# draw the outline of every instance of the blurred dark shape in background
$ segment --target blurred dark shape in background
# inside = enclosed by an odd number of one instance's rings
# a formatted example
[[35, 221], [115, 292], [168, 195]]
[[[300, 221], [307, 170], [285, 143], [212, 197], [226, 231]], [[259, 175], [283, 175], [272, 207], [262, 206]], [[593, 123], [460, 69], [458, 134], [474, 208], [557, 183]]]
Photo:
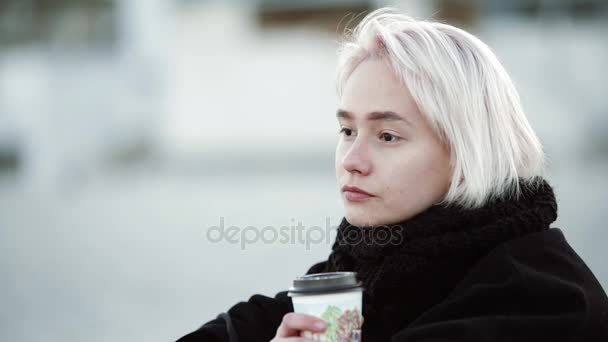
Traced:
[[[262, 0], [257, 9], [257, 17], [259, 26], [266, 29], [280, 29], [281, 27], [297, 25], [308, 25], [315, 28], [322, 28], [334, 33], [342, 32], [346, 29], [352, 29], [359, 23], [363, 16], [357, 14], [373, 11], [374, 7], [371, 1], [296, 1]], [[340, 22], [345, 24], [341, 27], [337, 26]]]
[[41, 44], [49, 46], [60, 44], [73, 48], [77, 46], [82, 47], [94, 48], [101, 45], [111, 46], [116, 40], [116, 26], [117, 22], [115, 1], [111, 0], [1, 0], [0, 4], [0, 44], [5, 47], [35, 44]]

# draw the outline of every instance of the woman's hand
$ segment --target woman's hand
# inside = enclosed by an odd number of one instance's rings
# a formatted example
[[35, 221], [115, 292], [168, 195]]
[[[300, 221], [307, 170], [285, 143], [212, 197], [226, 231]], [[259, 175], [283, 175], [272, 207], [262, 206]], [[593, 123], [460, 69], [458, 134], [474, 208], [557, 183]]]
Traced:
[[279, 326], [275, 337], [271, 342], [308, 342], [313, 340], [299, 336], [302, 330], [307, 330], [316, 333], [325, 331], [327, 327], [326, 323], [321, 319], [311, 315], [291, 312], [284, 315], [281, 325]]

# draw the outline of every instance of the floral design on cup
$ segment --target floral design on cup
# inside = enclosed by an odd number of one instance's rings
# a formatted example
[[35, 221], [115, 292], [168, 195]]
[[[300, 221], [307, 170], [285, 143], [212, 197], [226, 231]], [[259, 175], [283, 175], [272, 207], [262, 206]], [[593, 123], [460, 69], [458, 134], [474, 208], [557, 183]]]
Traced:
[[327, 325], [326, 331], [319, 333], [313, 333], [309, 331], [302, 331], [299, 335], [316, 341], [345, 342], [360, 341], [363, 322], [363, 317], [361, 309], [363, 303], [361, 282], [357, 280], [355, 272], [329, 272], [325, 273], [309, 274], [296, 278], [288, 293], [292, 300], [294, 312], [307, 314], [323, 319]]

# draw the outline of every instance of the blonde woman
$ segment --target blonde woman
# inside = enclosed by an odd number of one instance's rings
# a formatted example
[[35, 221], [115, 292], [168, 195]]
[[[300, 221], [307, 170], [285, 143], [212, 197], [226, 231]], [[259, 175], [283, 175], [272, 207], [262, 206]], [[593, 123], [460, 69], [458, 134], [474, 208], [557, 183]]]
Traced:
[[[337, 116], [341, 135], [335, 152], [336, 183], [343, 196], [345, 213], [329, 258], [312, 266], [307, 273], [354, 271], [364, 286], [362, 341], [608, 341], [608, 298], [593, 274], [567, 242], [559, 228], [549, 228], [557, 217], [557, 205], [551, 186], [543, 179], [544, 157], [542, 146], [523, 112], [517, 92], [507, 72], [487, 45], [463, 30], [441, 23], [416, 20], [387, 7], [368, 14], [340, 47], [337, 90], [340, 101]], [[301, 331], [323, 332], [326, 327], [321, 319], [295, 312], [285, 291], [272, 298], [256, 294], [178, 341], [312, 341], [300, 336]], [[390, 236], [389, 242], [377, 240], [378, 236]]]

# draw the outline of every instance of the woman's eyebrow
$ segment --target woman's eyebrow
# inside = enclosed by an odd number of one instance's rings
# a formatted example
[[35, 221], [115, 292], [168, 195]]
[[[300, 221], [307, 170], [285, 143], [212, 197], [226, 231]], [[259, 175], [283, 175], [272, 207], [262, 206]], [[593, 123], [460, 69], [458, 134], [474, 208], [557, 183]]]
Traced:
[[[366, 116], [368, 121], [381, 121], [379, 120], [388, 121], [400, 121], [405, 123], [411, 126], [413, 126], [412, 122], [404, 116], [396, 113], [392, 111], [374, 111], [366, 114]], [[353, 114], [347, 110], [338, 109], [336, 113], [336, 117], [340, 119], [353, 120]]]

